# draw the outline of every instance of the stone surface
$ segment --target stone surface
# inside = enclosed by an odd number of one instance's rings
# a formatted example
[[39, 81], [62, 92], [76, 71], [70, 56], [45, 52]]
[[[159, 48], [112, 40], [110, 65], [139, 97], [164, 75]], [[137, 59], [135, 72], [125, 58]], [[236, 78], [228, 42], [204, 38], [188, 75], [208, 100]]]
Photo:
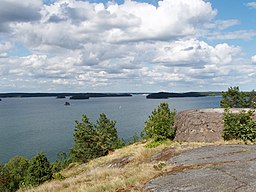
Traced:
[[[222, 139], [222, 132], [224, 127], [223, 118], [224, 109], [222, 108], [218, 108], [212, 109], [214, 108], [210, 109], [206, 109], [190, 110], [180, 112], [176, 115], [175, 120], [174, 128], [176, 129], [176, 135], [175, 140], [177, 141], [200, 142], [214, 142]], [[235, 113], [240, 112], [243, 110], [250, 110], [248, 109], [231, 109], [231, 112]], [[256, 119], [256, 116], [253, 117]]]
[[169, 171], [166, 175], [152, 180], [145, 185], [145, 191], [160, 192], [196, 192], [200, 191], [213, 192], [233, 191], [242, 192], [244, 191], [249, 192], [254, 192], [256, 185], [256, 145], [225, 145], [223, 146], [209, 146], [191, 150], [170, 159], [168, 163], [174, 166], [173, 171]]

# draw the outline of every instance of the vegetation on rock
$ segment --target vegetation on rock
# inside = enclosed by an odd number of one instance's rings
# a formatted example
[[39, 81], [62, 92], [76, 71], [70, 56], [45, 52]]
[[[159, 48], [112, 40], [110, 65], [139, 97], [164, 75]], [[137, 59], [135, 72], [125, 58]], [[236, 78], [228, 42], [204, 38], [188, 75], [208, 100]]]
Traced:
[[145, 123], [145, 126], [142, 132], [142, 136], [145, 138], [151, 138], [155, 141], [162, 141], [168, 139], [174, 139], [175, 135], [175, 131], [173, 127], [174, 123], [174, 119], [176, 112], [175, 110], [171, 112], [169, 108], [168, 103], [160, 103], [160, 105], [155, 109], [154, 110]]
[[234, 139], [246, 141], [254, 141], [256, 138], [256, 122], [252, 119], [254, 111], [250, 110], [246, 112], [246, 111], [243, 110], [241, 113], [233, 113], [226, 109], [224, 115], [224, 123], [223, 138], [226, 140], [230, 140]]
[[26, 177], [26, 181], [27, 185], [29, 185], [36, 186], [52, 178], [52, 172], [50, 163], [44, 153], [38, 153], [36, 156], [31, 159], [30, 164], [28, 168], [28, 172]]
[[10, 191], [14, 191], [18, 189], [20, 186], [24, 184], [25, 180], [25, 178], [28, 172], [27, 170], [29, 166], [29, 161], [27, 158], [20, 156], [16, 156], [12, 158], [11, 158], [8, 162], [4, 167], [4, 168], [7, 174], [8, 172], [8, 177], [10, 181], [8, 184], [8, 188]]
[[256, 94], [254, 90], [250, 92], [241, 92], [238, 87], [230, 87], [227, 91], [222, 93], [222, 97], [223, 97], [220, 103], [220, 106], [226, 108], [225, 111], [223, 118], [224, 120], [224, 127], [222, 137], [223, 135], [224, 140], [230, 140], [234, 139], [246, 141], [254, 141], [256, 138], [256, 123], [253, 119], [253, 117], [254, 111], [252, 110], [247, 111], [243, 110], [242, 112], [238, 113], [233, 113], [228, 109], [231, 108], [255, 108], [256, 106]]

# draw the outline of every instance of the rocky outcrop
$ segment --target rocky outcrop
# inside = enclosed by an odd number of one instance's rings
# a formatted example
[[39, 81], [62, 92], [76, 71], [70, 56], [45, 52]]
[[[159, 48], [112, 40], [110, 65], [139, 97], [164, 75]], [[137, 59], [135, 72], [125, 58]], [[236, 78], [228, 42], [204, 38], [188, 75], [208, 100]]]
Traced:
[[[213, 109], [205, 109], [189, 110], [180, 112], [176, 115], [175, 120], [175, 124], [174, 126], [176, 130], [176, 135], [175, 140], [178, 141], [197, 142], [195, 141], [202, 142], [214, 142], [222, 139], [222, 132], [224, 127], [223, 118], [224, 109], [223, 108], [219, 108]], [[231, 109], [231, 112], [236, 113], [240, 112], [243, 110], [250, 110], [248, 109]], [[254, 117], [256, 121], [256, 116], [254, 116]]]
[[199, 192], [203, 191], [212, 192], [255, 192], [256, 180], [256, 167], [255, 169], [256, 161], [255, 157], [256, 155], [256, 145], [224, 145], [222, 146], [208, 146], [190, 150], [182, 153], [180, 155], [170, 158], [167, 164], [173, 166], [161, 177], [155, 178], [147, 183], [144, 187], [144, 192], [169, 192], [173, 191], [186, 192]]

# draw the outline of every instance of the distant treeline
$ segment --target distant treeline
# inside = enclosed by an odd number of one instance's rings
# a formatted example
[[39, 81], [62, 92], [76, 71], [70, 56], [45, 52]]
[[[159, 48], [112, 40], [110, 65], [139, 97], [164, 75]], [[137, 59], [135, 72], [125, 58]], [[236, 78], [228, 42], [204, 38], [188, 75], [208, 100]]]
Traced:
[[10, 97], [8, 98], [23, 97], [50, 97], [65, 98], [66, 96], [71, 97], [78, 98], [82, 98], [99, 97], [125, 97], [132, 96], [131, 94], [125, 93], [0, 93], [0, 98], [5, 98]]
[[177, 97], [197, 97], [214, 96], [220, 96], [221, 94], [221, 92], [193, 92], [177, 93], [163, 92], [159, 92], [157, 93], [153, 93], [148, 95], [147, 98], [148, 99], [165, 99]]

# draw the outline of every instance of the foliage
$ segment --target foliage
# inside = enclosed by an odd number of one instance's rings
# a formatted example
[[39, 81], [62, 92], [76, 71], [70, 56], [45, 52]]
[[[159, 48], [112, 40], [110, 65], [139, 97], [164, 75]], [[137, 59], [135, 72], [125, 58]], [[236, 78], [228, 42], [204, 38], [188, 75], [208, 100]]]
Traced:
[[250, 110], [248, 112], [244, 111], [243, 111], [240, 113], [232, 113], [227, 109], [226, 108], [224, 115], [224, 124], [223, 137], [225, 140], [238, 139], [245, 141], [250, 140], [248, 141], [252, 141], [256, 139], [256, 123], [252, 118], [254, 111]]
[[104, 151], [101, 147], [100, 145], [99, 138], [96, 134], [97, 134], [96, 130], [95, 130], [93, 125], [89, 120], [86, 115], [82, 115], [82, 122], [80, 122], [76, 121], [76, 123], [75, 130], [73, 135], [75, 144], [73, 148], [71, 150], [71, 155], [74, 161], [79, 161], [86, 162], [92, 159], [96, 158], [100, 156], [105, 155]]
[[255, 90], [252, 90], [252, 91], [248, 93], [247, 98], [248, 96], [248, 102], [250, 106], [250, 107], [255, 109], [256, 107], [256, 94]]
[[130, 144], [128, 145], [133, 144], [140, 141], [140, 139], [138, 135], [137, 136], [137, 132], [134, 132], [134, 133], [131, 140], [127, 143]]
[[162, 140], [160, 141], [156, 141], [154, 140], [150, 142], [145, 145], [146, 148], [154, 148], [166, 142]]
[[240, 92], [239, 87], [230, 87], [227, 92], [222, 92], [222, 97], [223, 97], [220, 103], [220, 106], [224, 108], [229, 108], [227, 107], [234, 108], [255, 108], [256, 106], [256, 102], [255, 104], [256, 98], [256, 94], [254, 90], [250, 92]]
[[65, 168], [69, 165], [70, 162], [71, 164], [71, 158], [69, 158], [67, 154], [63, 152], [59, 152], [57, 155], [57, 160], [55, 162], [51, 163], [52, 171], [54, 173], [58, 172]]
[[10, 191], [10, 180], [11, 182], [10, 176], [8, 172], [4, 167], [5, 166], [0, 163], [0, 191], [2, 192], [6, 192]]
[[23, 183], [24, 185], [26, 174], [27, 176], [27, 169], [29, 165], [29, 161], [27, 158], [20, 156], [16, 156], [9, 160], [7, 164], [5, 164], [4, 168], [8, 173], [10, 181], [8, 184], [10, 186], [8, 187], [10, 191], [16, 191]]
[[31, 159], [30, 164], [28, 168], [28, 173], [26, 177], [26, 184], [29, 185], [36, 186], [52, 178], [52, 173], [51, 166], [46, 156], [43, 153], [39, 153]]
[[117, 131], [115, 127], [116, 123], [116, 121], [111, 120], [107, 118], [107, 116], [103, 113], [102, 113], [96, 123], [95, 128], [97, 135], [99, 138], [100, 144], [102, 148], [106, 154], [110, 151], [121, 147], [125, 144], [119, 139]]
[[82, 122], [76, 121], [76, 124], [74, 134], [73, 133], [75, 144], [71, 151], [71, 155], [74, 161], [79, 161], [86, 162], [92, 159], [102, 156], [107, 155], [109, 151], [122, 147], [124, 144], [123, 140], [118, 137], [117, 131], [115, 127], [116, 122], [111, 120], [107, 118], [103, 112], [100, 116], [95, 125], [90, 122], [86, 115], [82, 115]]
[[176, 114], [176, 111], [171, 112], [169, 108], [168, 103], [160, 103], [160, 104], [152, 113], [152, 115], [150, 115], [145, 123], [145, 126], [143, 130], [141, 135], [145, 138], [153, 138], [154, 141], [159, 141], [169, 139], [173, 139], [175, 136], [175, 131], [173, 127], [175, 114]]

